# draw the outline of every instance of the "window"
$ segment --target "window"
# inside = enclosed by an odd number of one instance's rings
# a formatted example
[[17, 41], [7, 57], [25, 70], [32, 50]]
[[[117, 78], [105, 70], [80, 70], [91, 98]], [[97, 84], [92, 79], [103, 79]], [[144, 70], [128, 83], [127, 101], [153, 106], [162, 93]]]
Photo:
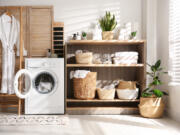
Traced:
[[180, 0], [170, 0], [169, 21], [169, 46], [170, 64], [170, 71], [169, 73], [171, 77], [171, 83], [174, 84], [180, 84]]

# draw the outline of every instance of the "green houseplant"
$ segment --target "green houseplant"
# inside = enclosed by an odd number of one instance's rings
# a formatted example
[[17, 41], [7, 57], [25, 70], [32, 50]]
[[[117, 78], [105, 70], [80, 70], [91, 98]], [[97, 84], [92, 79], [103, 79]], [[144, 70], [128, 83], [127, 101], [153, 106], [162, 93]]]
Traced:
[[137, 31], [133, 31], [132, 33], [131, 31], [130, 38], [131, 39], [135, 39], [137, 34]]
[[82, 40], [87, 40], [87, 33], [86, 32], [82, 32]]
[[140, 113], [143, 117], [154, 118], [158, 118], [162, 116], [164, 111], [164, 104], [162, 98], [163, 95], [167, 95], [168, 94], [164, 92], [157, 88], [157, 86], [161, 85], [162, 83], [160, 79], [160, 75], [165, 74], [168, 72], [164, 72], [162, 67], [161, 66], [161, 61], [159, 60], [153, 65], [147, 64], [150, 68], [151, 71], [146, 73], [152, 78], [152, 80], [149, 84], [147, 88], [143, 91], [141, 96], [140, 98], [140, 102], [139, 107]]
[[113, 38], [113, 32], [112, 32], [115, 28], [117, 24], [115, 17], [115, 15], [111, 15], [111, 13], [110, 12], [106, 12], [105, 16], [99, 20], [100, 26], [102, 30], [102, 39], [105, 40], [112, 40]]

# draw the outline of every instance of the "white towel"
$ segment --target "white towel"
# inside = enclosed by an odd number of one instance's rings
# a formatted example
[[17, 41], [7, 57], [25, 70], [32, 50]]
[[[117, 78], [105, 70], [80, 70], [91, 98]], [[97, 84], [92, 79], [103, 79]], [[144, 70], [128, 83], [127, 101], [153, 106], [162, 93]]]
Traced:
[[70, 79], [75, 78], [85, 78], [90, 71], [88, 70], [78, 70], [74, 71], [71, 71], [70, 74]]

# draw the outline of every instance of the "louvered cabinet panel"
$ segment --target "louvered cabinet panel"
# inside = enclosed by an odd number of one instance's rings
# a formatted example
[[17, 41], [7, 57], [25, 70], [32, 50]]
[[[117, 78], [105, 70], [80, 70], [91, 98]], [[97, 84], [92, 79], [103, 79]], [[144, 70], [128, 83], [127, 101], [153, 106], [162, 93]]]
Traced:
[[52, 28], [53, 16], [52, 7], [31, 7], [29, 13], [30, 13], [29, 18], [30, 16], [30, 29], [29, 27], [30, 40], [29, 51], [30, 57], [45, 57], [47, 52], [47, 50], [52, 48]]

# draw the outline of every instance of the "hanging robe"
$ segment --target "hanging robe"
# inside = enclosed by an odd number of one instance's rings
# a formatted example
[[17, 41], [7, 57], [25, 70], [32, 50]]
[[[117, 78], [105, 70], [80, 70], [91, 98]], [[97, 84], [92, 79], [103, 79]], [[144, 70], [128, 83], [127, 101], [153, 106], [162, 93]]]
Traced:
[[[15, 60], [14, 45], [16, 44], [18, 46], [20, 29], [19, 22], [14, 18], [16, 17], [12, 16], [11, 17], [5, 14], [3, 14], [0, 18], [0, 38], [2, 45], [2, 75], [1, 90], [0, 92], [3, 93], [14, 94], [13, 82], [14, 76], [15, 64]], [[20, 47], [16, 47], [18, 48]]]

